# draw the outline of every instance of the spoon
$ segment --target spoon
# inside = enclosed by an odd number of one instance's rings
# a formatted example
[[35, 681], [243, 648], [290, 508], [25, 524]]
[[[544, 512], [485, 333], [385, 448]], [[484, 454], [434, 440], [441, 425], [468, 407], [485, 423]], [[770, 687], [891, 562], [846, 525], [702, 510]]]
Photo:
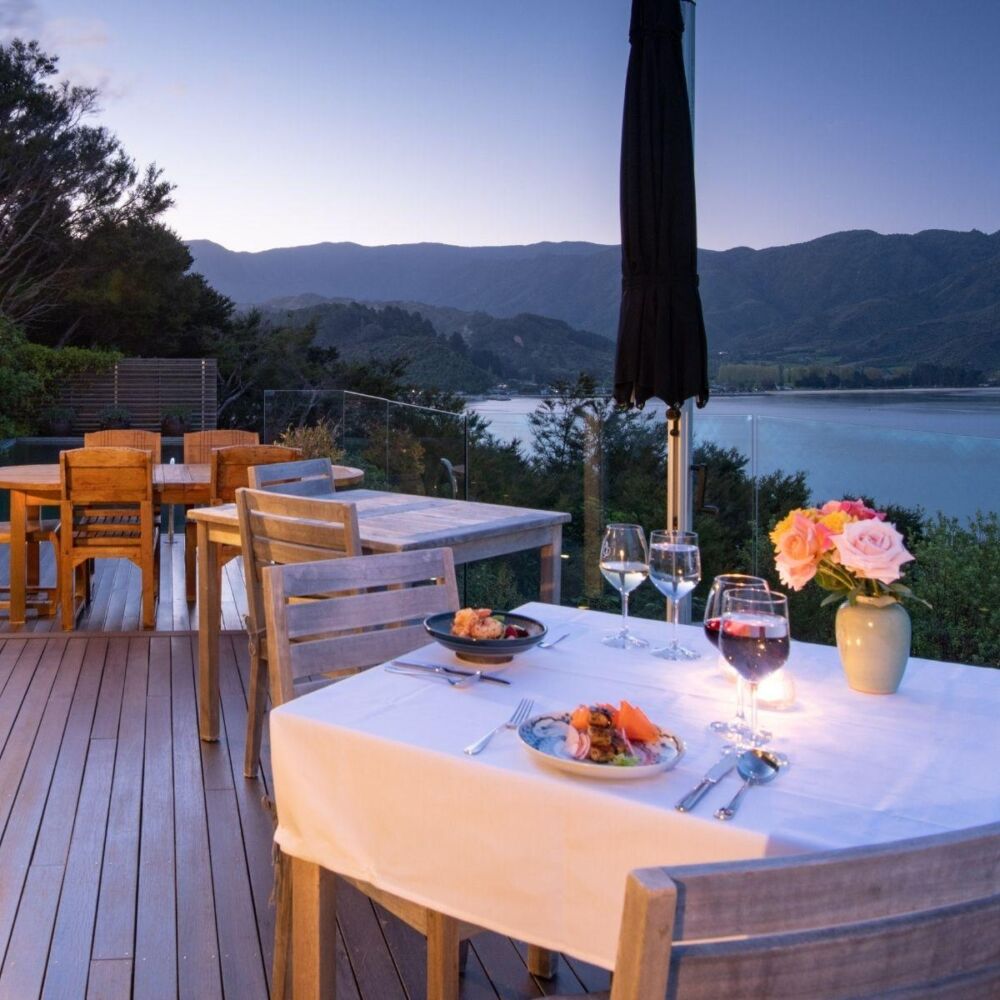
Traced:
[[777, 777], [781, 765], [776, 755], [769, 751], [755, 748], [743, 751], [739, 756], [737, 763], [737, 770], [744, 779], [744, 783], [728, 805], [717, 810], [714, 815], [718, 820], [729, 820], [733, 818], [746, 792], [752, 785], [765, 784]]

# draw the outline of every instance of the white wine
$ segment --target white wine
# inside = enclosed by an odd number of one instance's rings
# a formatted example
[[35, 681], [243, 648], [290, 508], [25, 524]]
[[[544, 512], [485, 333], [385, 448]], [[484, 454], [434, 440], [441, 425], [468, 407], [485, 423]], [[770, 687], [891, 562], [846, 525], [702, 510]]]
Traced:
[[648, 573], [648, 568], [646, 564], [638, 561], [601, 561], [600, 566], [601, 573], [612, 587], [624, 594], [630, 593], [644, 581]]

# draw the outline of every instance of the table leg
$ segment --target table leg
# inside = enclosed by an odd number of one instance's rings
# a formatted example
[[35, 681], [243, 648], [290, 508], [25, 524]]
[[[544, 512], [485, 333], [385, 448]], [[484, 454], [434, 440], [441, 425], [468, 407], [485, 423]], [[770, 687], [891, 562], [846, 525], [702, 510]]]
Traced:
[[553, 528], [551, 541], [540, 549], [541, 564], [540, 585], [540, 600], [546, 603], [559, 604], [561, 600], [561, 572], [562, 566], [561, 553], [562, 525]]
[[9, 613], [9, 622], [12, 626], [25, 624], [26, 615], [26, 506], [24, 492], [11, 489], [10, 494], [10, 527], [11, 535], [9, 565], [10, 604]]
[[[28, 591], [34, 591], [40, 583], [40, 544], [36, 541], [26, 546], [26, 579]], [[41, 522], [41, 511], [39, 507], [26, 505], [25, 516], [26, 522], [33, 520]]]
[[336, 992], [335, 958], [336, 954], [335, 876], [319, 866], [292, 857], [292, 997], [296, 1000], [334, 1000]]
[[530, 974], [547, 979], [555, 978], [557, 969], [557, 954], [551, 950], [528, 944], [527, 965]]
[[199, 632], [198, 663], [199, 727], [201, 739], [212, 742], [219, 738], [219, 649], [221, 625], [221, 596], [219, 587], [218, 554], [218, 544], [209, 541], [208, 526], [204, 521], [197, 524], [198, 590], [198, 628]]

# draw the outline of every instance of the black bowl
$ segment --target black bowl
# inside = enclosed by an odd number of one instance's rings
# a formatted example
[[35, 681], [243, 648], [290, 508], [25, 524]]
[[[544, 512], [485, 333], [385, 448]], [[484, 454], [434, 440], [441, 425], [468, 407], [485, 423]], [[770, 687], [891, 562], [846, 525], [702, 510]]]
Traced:
[[446, 612], [428, 617], [424, 622], [424, 626], [429, 635], [446, 648], [454, 652], [461, 659], [472, 663], [495, 664], [509, 662], [514, 655], [529, 649], [544, 639], [547, 633], [546, 626], [537, 620], [516, 613], [494, 612], [492, 616], [498, 618], [506, 625], [516, 625], [528, 631], [528, 636], [516, 638], [477, 639], [452, 635], [451, 629], [455, 614]]

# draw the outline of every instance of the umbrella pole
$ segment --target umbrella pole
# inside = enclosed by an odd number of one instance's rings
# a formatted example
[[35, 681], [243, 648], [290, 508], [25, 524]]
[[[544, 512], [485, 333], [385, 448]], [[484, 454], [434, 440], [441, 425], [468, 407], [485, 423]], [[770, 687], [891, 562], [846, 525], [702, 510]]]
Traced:
[[[667, 522], [668, 529], [680, 531], [691, 531], [693, 523], [691, 461], [691, 427], [693, 412], [692, 400], [688, 399], [680, 409], [670, 407], [667, 412]], [[680, 602], [678, 621], [685, 624], [691, 621], [691, 601], [686, 598]]]

